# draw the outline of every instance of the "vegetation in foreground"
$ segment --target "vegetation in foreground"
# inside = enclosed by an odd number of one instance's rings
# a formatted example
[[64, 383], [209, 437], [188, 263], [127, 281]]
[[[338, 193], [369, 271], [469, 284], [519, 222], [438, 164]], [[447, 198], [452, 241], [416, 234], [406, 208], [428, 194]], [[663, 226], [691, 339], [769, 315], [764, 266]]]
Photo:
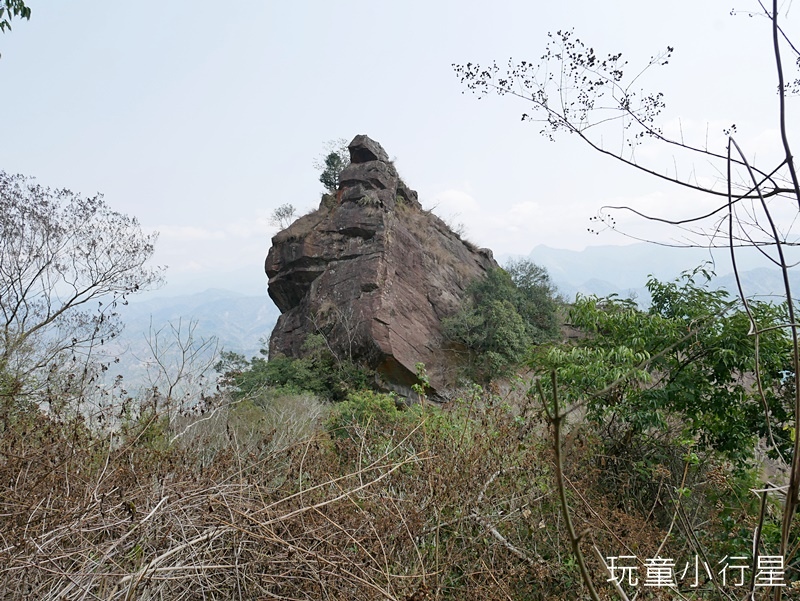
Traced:
[[[500, 397], [475, 388], [445, 408], [424, 404], [400, 408], [392, 396], [366, 391], [352, 393], [346, 401], [323, 410], [317, 401], [267, 393], [261, 400], [243, 400], [201, 423], [170, 445], [166, 426], [155, 415], [139, 415], [115, 435], [92, 432], [80, 418], [56, 423], [32, 408], [4, 406], [2, 446], [3, 510], [0, 585], [4, 599], [144, 599], [275, 598], [300, 599], [576, 599], [583, 585], [566, 537], [557, 491], [550, 437], [537, 402], [523, 389], [511, 389]], [[672, 557], [682, 563], [701, 549], [708, 557], [746, 554], [757, 518], [758, 501], [747, 490], [756, 485], [752, 471], [732, 472], [725, 462], [664, 438], [651, 440], [649, 454], [607, 454], [601, 433], [591, 427], [571, 427], [564, 447], [566, 490], [592, 571], [605, 598], [615, 598], [599, 556]], [[672, 592], [653, 588], [649, 598], [671, 598]], [[765, 544], [773, 544], [774, 533], [765, 532]]]
[[[762, 516], [759, 476], [753, 454], [762, 435], [750, 406], [757, 405], [752, 384], [744, 375], [753, 368], [746, 321], [723, 293], [711, 291], [696, 272], [675, 283], [651, 282], [654, 304], [648, 312], [620, 299], [581, 298], [571, 308], [570, 319], [584, 334], [576, 342], [540, 344], [526, 359], [526, 376], [493, 380], [487, 388], [467, 383], [444, 407], [427, 401], [419, 385], [419, 402], [410, 407], [393, 396], [371, 391], [320, 352], [303, 359], [240, 361], [230, 354], [219, 366], [226, 389], [185, 412], [166, 411], [170, 404], [120, 397], [113, 426], [103, 427], [84, 413], [44, 414], [36, 404], [3, 394], [0, 445], [1, 508], [0, 588], [3, 599], [268, 599], [576, 599], [588, 595], [574, 552], [563, 501], [600, 598], [622, 598], [609, 580], [608, 562], [635, 568], [639, 582], [622, 580], [623, 594], [650, 599], [716, 599], [721, 594], [740, 598], [748, 589], [729, 579], [723, 587], [719, 570], [733, 558], [749, 567], [754, 533], [758, 533], [760, 556], [778, 556], [780, 520], [777, 500], [767, 496]], [[783, 377], [789, 345], [780, 329], [761, 340], [762, 383], [775, 416], [783, 409], [791, 381]], [[645, 586], [648, 560], [671, 559], [677, 588]], [[552, 424], [554, 391], [567, 418], [556, 455]], [[797, 590], [796, 560], [789, 558], [782, 573], [787, 593]], [[755, 307], [765, 327], [782, 316], [779, 307]], [[792, 432], [777, 430], [775, 451], [786, 455]]]
[[[756, 471], [756, 450], [763, 447], [781, 467], [791, 464], [794, 446], [792, 344], [786, 330], [787, 312], [782, 306], [751, 302], [745, 307], [709, 287], [701, 270], [673, 283], [649, 282], [653, 303], [648, 312], [618, 298], [579, 298], [567, 311], [580, 337], [561, 343], [558, 326], [565, 311], [543, 270], [527, 262], [513, 264], [472, 285], [464, 305], [443, 326], [455, 355], [464, 358], [463, 386], [444, 407], [427, 401], [424, 365], [419, 366], [414, 405], [368, 388], [375, 378], [365, 367], [333, 355], [321, 333], [308, 338], [303, 358], [244, 358], [227, 352], [217, 364], [220, 389], [212, 394], [190, 392], [210, 363], [192, 329], [173, 328], [173, 343], [154, 335], [154, 385], [140, 396], [130, 395], [120, 380], [105, 388], [97, 377], [112, 364], [100, 350], [117, 333], [116, 305], [160, 276], [145, 266], [155, 239], [142, 233], [136, 221], [112, 211], [100, 199], [39, 187], [27, 178], [0, 173], [2, 279], [3, 344], [0, 356], [0, 596], [5, 599], [523, 599], [572, 599], [589, 594], [592, 581], [601, 597], [708, 598], [739, 594], [736, 584], [720, 582], [718, 564], [734, 558], [755, 584], [760, 556], [781, 561], [780, 583], [797, 590], [796, 525], [789, 530], [790, 553], [782, 555], [779, 487], [764, 492]], [[649, 562], [668, 559], [676, 588], [644, 585]], [[607, 578], [622, 559], [630, 562], [620, 593]], [[180, 351], [175, 365], [157, 351], [172, 343]], [[687, 581], [689, 565], [710, 567]]]

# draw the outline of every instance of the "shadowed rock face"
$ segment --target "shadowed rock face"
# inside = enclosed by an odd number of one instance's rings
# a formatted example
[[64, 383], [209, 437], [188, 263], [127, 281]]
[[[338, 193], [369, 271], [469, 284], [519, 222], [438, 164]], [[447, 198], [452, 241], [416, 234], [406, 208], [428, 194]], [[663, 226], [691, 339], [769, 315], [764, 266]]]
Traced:
[[273, 238], [265, 267], [269, 280], [268, 292], [282, 313], [270, 338], [270, 355], [302, 356], [307, 335], [322, 333], [330, 349], [341, 359], [352, 358], [378, 370], [384, 387], [406, 394], [416, 381], [416, 362], [425, 363], [434, 391], [448, 383], [448, 361], [442, 349], [441, 320], [457, 311], [467, 285], [497, 265], [488, 249], [478, 249], [460, 239], [438, 217], [422, 210], [416, 193], [403, 183], [381, 145], [366, 136], [358, 135], [349, 146], [351, 164], [341, 173], [338, 194], [324, 196], [318, 210], [301, 218]]

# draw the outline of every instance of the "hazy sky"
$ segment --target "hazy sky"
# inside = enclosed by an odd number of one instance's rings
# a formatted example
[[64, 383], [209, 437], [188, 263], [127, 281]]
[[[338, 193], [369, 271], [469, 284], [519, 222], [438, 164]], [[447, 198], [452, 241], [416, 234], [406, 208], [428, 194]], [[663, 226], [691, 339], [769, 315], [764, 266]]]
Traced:
[[[600, 54], [622, 51], [635, 70], [668, 45], [676, 47], [670, 66], [648, 73], [641, 86], [666, 93], [664, 124], [699, 143], [722, 144], [722, 128], [736, 122], [740, 142], [752, 156], [765, 157], [777, 143], [775, 79], [768, 20], [730, 14], [731, 9], [756, 10], [756, 2], [705, 0], [574, 0], [570, 2], [366, 1], [219, 2], [178, 0], [126, 2], [29, 0], [32, 20], [13, 22], [13, 31], [0, 36], [0, 107], [0, 169], [35, 176], [40, 183], [90, 194], [100, 191], [114, 209], [137, 216], [146, 229], [161, 231], [156, 263], [169, 265], [172, 282], [195, 276], [199, 288], [225, 285], [223, 273], [247, 273], [247, 292], [264, 290], [263, 261], [274, 231], [268, 215], [287, 201], [304, 211], [317, 206], [322, 188], [312, 164], [328, 140], [364, 133], [381, 142], [425, 207], [466, 226], [468, 237], [498, 254], [526, 254], [537, 244], [576, 249], [595, 244], [622, 244], [627, 240], [611, 231], [598, 236], [587, 233], [588, 219], [604, 204], [629, 204], [661, 214], [678, 214], [703, 202], [685, 192], [664, 186], [590, 150], [573, 137], [550, 142], [538, 135], [538, 127], [519, 121], [527, 104], [512, 97], [478, 99], [463, 90], [450, 64], [515, 59], [539, 60], [549, 31], [571, 28]], [[707, 165], [677, 165], [668, 151], [644, 148], [637, 157], [663, 169], [705, 169]], [[642, 236], [651, 233], [642, 223], [623, 221], [619, 225]], [[786, 29], [791, 34], [797, 22], [789, 2]]]

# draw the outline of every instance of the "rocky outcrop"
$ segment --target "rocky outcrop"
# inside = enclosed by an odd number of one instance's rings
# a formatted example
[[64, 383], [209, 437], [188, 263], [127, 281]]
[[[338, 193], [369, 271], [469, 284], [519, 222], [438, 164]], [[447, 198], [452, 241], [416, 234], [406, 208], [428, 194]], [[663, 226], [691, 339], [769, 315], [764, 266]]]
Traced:
[[456, 312], [469, 282], [497, 266], [489, 250], [474, 247], [449, 229], [441, 219], [422, 209], [415, 192], [405, 185], [381, 145], [364, 135], [358, 135], [349, 146], [351, 164], [341, 173], [338, 193], [324, 196], [318, 210], [302, 217], [273, 238], [265, 267], [269, 280], [268, 293], [282, 313], [270, 338], [270, 355], [303, 356], [309, 334], [322, 334], [329, 349], [340, 358], [352, 358], [376, 369], [384, 387], [406, 393], [416, 380], [416, 363], [424, 362], [434, 391], [448, 384], [451, 363], [443, 349], [440, 320]]

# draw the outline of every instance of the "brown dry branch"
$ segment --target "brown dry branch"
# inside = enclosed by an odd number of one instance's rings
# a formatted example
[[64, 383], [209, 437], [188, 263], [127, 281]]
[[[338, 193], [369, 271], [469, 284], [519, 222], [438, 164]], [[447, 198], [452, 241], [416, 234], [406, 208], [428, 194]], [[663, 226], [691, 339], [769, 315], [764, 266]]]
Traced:
[[[170, 446], [170, 432], [157, 430], [158, 420], [149, 416], [112, 436], [93, 433], [75, 423], [55, 422], [38, 413], [18, 414], [0, 438], [0, 599], [198, 599], [326, 599], [385, 600], [431, 599], [469, 601], [521, 599], [572, 599], [581, 574], [570, 560], [570, 538], [558, 498], [551, 440], [527, 404], [526, 391], [507, 391], [501, 398], [488, 393], [440, 409], [430, 404], [398, 411], [392, 418], [376, 415], [329, 430], [318, 428], [290, 445], [270, 423], [255, 431], [254, 409], [227, 405]], [[606, 554], [652, 555], [666, 532], [657, 523], [663, 514], [621, 510], [626, 488], [608, 492], [609, 477], [580, 425], [570, 425], [563, 447], [563, 481], [575, 501], [570, 508], [575, 532], [591, 531], [591, 541]], [[605, 582], [605, 566], [592, 555], [586, 557], [587, 569], [595, 575], [599, 599], [617, 598], [613, 585]], [[664, 488], [682, 484], [679, 479], [665, 476]], [[663, 552], [678, 551], [670, 540]]]
[[552, 425], [553, 433], [553, 444], [555, 459], [556, 485], [572, 551], [578, 564], [582, 579], [593, 601], [600, 601], [580, 546], [582, 536], [578, 536], [573, 525], [572, 518], [566, 494], [566, 488], [564, 484], [562, 437], [563, 418], [560, 411], [557, 393], [558, 389], [555, 370], [552, 375], [552, 412], [548, 407], [549, 403], [541, 386], [541, 382], [537, 381], [538, 389], [544, 409]]
[[[268, 592], [259, 582], [278, 579], [286, 563], [272, 559], [294, 549], [312, 549], [321, 542], [314, 530], [289, 538], [303, 513], [323, 511], [380, 482], [401, 467], [421, 459], [416, 453], [389, 460], [384, 456], [354, 472], [335, 477], [317, 473], [318, 482], [296, 493], [286, 489], [301, 457], [296, 446], [260, 457], [235, 448], [218, 449], [212, 463], [196, 465], [195, 447], [175, 447], [160, 451], [139, 444], [144, 436], [137, 432], [131, 444], [115, 445], [111, 434], [99, 444], [76, 444], [75, 432], [89, 442], [91, 434], [76, 427], [73, 433], [68, 425], [51, 423], [43, 415], [33, 415], [30, 426], [37, 426], [42, 437], [25, 444], [28, 428], [5, 432], [1, 467], [5, 481], [13, 484], [2, 493], [3, 526], [0, 565], [0, 598], [79, 599], [90, 598], [119, 599], [156, 597], [194, 598], [197, 590], [227, 598], [246, 581], [248, 591]], [[359, 575], [342, 561], [315, 554], [335, 572], [346, 571], [356, 581], [393, 600], [382, 580], [374, 574]], [[281, 549], [279, 554], [260, 552], [265, 530], [272, 533], [265, 538]], [[315, 503], [302, 504], [300, 498], [314, 497]], [[329, 519], [340, 533], [348, 530]]]

